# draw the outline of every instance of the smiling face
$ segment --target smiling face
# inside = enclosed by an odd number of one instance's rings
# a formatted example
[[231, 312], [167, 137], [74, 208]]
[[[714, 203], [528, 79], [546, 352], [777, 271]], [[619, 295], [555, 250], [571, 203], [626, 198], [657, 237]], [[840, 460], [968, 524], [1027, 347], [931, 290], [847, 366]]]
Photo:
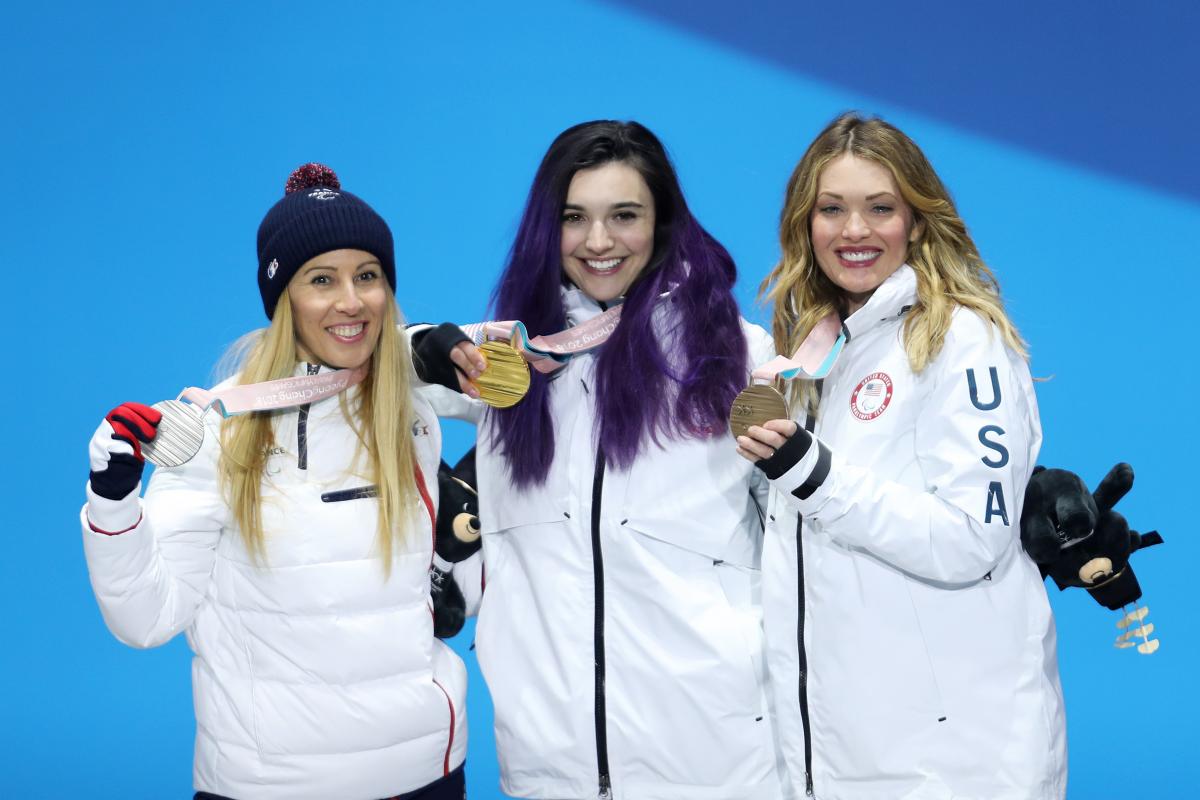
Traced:
[[882, 165], [847, 153], [829, 163], [818, 178], [818, 194], [810, 216], [812, 246], [817, 263], [824, 274], [846, 294], [850, 314], [860, 308], [877, 288], [905, 262], [910, 244], [918, 238], [921, 226], [914, 225], [912, 211], [902, 198], [891, 172]]
[[652, 258], [654, 243], [655, 209], [650, 189], [638, 171], [624, 162], [610, 162], [597, 167], [580, 170], [572, 176], [562, 214], [561, 242], [563, 269], [569, 279], [595, 301], [607, 302], [624, 295]]
[[362, 250], [342, 249], [321, 254], [304, 263], [288, 284], [299, 357], [311, 363], [319, 362], [335, 368], [355, 368], [368, 363], [379, 340], [386, 307], [390, 297], [380, 263], [375, 256]]

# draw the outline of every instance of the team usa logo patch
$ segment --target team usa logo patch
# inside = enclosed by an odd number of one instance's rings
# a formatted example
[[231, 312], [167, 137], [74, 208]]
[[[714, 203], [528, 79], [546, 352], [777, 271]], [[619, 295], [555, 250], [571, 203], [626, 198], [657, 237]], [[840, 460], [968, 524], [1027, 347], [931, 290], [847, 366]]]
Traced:
[[873, 420], [882, 414], [890, 403], [893, 396], [893, 384], [890, 376], [883, 372], [876, 372], [869, 375], [860, 381], [851, 395], [850, 402], [851, 411], [857, 419], [867, 421]]

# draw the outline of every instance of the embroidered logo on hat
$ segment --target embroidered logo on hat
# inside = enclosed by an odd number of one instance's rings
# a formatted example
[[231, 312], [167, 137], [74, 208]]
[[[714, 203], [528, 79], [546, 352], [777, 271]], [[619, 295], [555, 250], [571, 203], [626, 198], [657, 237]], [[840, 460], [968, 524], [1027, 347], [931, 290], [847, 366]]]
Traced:
[[283, 197], [274, 204], [260, 223], [256, 240], [258, 257], [258, 282], [264, 310], [268, 318], [273, 318], [280, 295], [301, 266], [320, 253], [347, 248], [368, 252], [375, 256], [390, 287], [395, 287], [394, 243], [386, 222], [362, 199], [347, 191], [343, 191], [335, 173], [326, 166], [310, 163], [301, 166], [289, 176]]

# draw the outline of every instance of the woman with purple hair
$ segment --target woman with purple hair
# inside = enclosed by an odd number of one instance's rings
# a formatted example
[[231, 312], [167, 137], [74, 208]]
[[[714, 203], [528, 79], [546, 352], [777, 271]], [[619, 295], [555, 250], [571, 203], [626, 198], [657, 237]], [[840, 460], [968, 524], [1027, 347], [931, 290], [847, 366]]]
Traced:
[[663, 145], [638, 123], [595, 121], [568, 128], [552, 143], [536, 174], [514, 245], [493, 298], [497, 319], [522, 320], [532, 336], [574, 331], [591, 320], [620, 318], [594, 335], [578, 334], [580, 349], [551, 374], [534, 373], [526, 399], [511, 409], [489, 410], [479, 421], [477, 461], [485, 579], [465, 588], [470, 603], [480, 602], [476, 651], [495, 704], [496, 738], [504, 792], [522, 798], [777, 798], [780, 793], [764, 674], [759, 589], [761, 522], [755, 469], [728, 447], [728, 408], [748, 378], [748, 366], [770, 358], [771, 337], [741, 319], [732, 293], [736, 272], [731, 256], [691, 215]]

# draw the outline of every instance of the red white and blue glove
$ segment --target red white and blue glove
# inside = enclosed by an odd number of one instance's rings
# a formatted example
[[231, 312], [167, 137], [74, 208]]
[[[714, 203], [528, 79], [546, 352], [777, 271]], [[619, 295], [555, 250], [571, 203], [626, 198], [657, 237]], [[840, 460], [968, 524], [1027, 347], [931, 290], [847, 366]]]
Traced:
[[144, 468], [141, 444], [149, 442], [155, 437], [161, 417], [161, 412], [139, 403], [127, 402], [118, 406], [108, 413], [92, 438], [89, 447], [91, 489], [97, 496], [115, 501], [122, 500], [132, 493], [140, 482]]

